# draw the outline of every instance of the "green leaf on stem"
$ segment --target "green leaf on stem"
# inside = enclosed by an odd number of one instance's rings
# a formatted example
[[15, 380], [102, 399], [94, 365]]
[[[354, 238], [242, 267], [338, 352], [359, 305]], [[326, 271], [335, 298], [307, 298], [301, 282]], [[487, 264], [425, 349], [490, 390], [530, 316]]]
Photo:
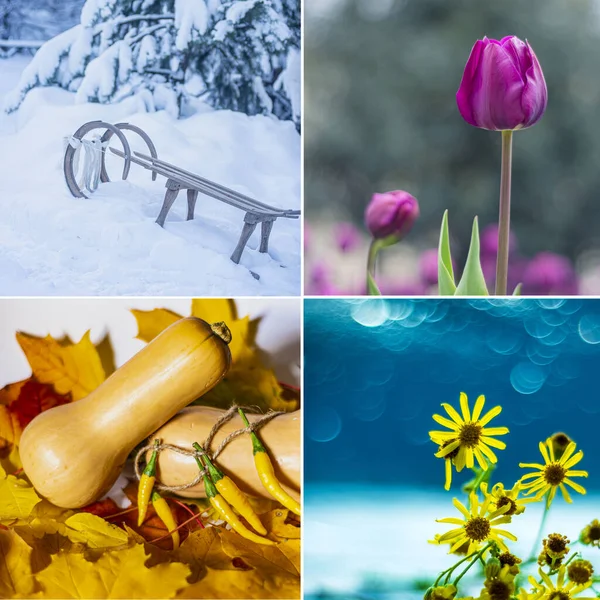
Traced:
[[521, 296], [522, 294], [522, 283], [519, 283], [516, 287], [513, 293], [513, 296]]
[[460, 281], [455, 292], [455, 296], [488, 296], [489, 294], [480, 262], [480, 246], [478, 224], [478, 219], [475, 217], [473, 224], [471, 241], [465, 267]]
[[448, 209], [444, 213], [441, 228], [438, 251], [438, 294], [441, 296], [454, 296], [456, 289], [454, 277], [449, 240], [448, 213]]
[[367, 281], [368, 295], [375, 296], [381, 296], [381, 293], [374, 279], [370, 273], [367, 273]]

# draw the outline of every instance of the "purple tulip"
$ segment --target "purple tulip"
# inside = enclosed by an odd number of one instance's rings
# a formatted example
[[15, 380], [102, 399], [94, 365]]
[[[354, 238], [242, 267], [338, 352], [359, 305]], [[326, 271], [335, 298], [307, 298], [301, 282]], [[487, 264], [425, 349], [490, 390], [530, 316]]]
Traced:
[[458, 108], [464, 120], [473, 126], [489, 130], [513, 130], [527, 128], [537, 123], [544, 113], [547, 105], [547, 87], [541, 67], [530, 45], [515, 36], [508, 36], [499, 41], [485, 37], [475, 43], [465, 68], [462, 80], [456, 96]]
[[427, 286], [433, 286], [438, 284], [438, 249], [428, 249], [422, 253], [419, 259], [419, 272], [421, 281]]
[[419, 214], [419, 208], [418, 201], [407, 192], [398, 190], [384, 193], [375, 193], [365, 212], [365, 219], [366, 225], [374, 239], [382, 240], [387, 238], [392, 243], [401, 239], [412, 227]]
[[578, 295], [578, 283], [576, 274], [570, 261], [565, 257], [544, 251], [535, 256], [526, 267], [523, 276], [523, 293], [527, 295]]
[[336, 225], [334, 232], [334, 236], [336, 241], [337, 246], [343, 253], [350, 252], [358, 247], [361, 240], [361, 236], [359, 230], [351, 223], [343, 222]]

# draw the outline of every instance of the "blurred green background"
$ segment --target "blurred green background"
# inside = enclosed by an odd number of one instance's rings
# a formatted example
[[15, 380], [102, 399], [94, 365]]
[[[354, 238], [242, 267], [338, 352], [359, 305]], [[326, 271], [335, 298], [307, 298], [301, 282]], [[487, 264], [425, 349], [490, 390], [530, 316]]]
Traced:
[[460, 267], [465, 259], [473, 216], [478, 215], [481, 228], [497, 222], [501, 134], [474, 128], [463, 121], [456, 107], [455, 95], [473, 43], [484, 36], [498, 38], [513, 34], [528, 40], [539, 58], [548, 84], [549, 105], [539, 124], [514, 136], [512, 230], [517, 236], [520, 254], [527, 259], [544, 250], [562, 255], [573, 261], [582, 282], [580, 292], [589, 293], [600, 290], [597, 272], [600, 256], [600, 2], [589, 0], [305, 0], [305, 211], [309, 232], [306, 278], [314, 277], [315, 264], [327, 259], [329, 271], [341, 272], [347, 286], [363, 280], [363, 247], [359, 248], [360, 259], [332, 255], [327, 247], [335, 222], [350, 221], [362, 229], [363, 213], [372, 193], [404, 188], [418, 198], [422, 215], [406, 241], [412, 248], [385, 253], [384, 272], [410, 277], [420, 252], [437, 244], [442, 213], [448, 207], [455, 259]]

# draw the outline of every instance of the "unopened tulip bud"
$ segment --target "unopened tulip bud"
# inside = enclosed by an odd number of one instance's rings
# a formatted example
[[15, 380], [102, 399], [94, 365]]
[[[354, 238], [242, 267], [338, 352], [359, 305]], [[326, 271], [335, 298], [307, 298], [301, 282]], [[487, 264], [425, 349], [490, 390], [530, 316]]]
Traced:
[[418, 201], [408, 192], [398, 190], [384, 193], [376, 193], [367, 207], [365, 214], [366, 226], [375, 240], [385, 240], [386, 245], [394, 243], [403, 238], [412, 227], [419, 214], [419, 208]]
[[508, 36], [498, 40], [485, 38], [475, 43], [465, 68], [462, 80], [456, 96], [458, 108], [464, 120], [473, 126], [489, 130], [516, 130], [530, 127], [540, 120], [546, 109], [548, 96], [546, 82], [540, 65], [536, 56], [528, 42], [524, 42], [515, 36]]

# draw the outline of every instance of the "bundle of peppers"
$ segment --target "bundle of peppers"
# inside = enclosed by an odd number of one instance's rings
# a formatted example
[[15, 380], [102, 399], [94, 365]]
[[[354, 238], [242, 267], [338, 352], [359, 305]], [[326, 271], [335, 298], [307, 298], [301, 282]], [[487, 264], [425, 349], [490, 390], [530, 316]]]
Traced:
[[[273, 541], [265, 537], [267, 532], [244, 494], [230, 477], [224, 474], [218, 467], [214, 465], [201, 446], [196, 442], [192, 445], [202, 458], [195, 457], [199, 469], [206, 472], [203, 477], [207, 497], [212, 506], [224, 521], [230, 525], [232, 529], [245, 538], [263, 545], [276, 545]], [[155, 440], [155, 448], [140, 479], [138, 495], [138, 525], [142, 525], [150, 499], [156, 512], [172, 535], [174, 549], [178, 548], [180, 540], [176, 522], [166, 501], [157, 491], [153, 490], [158, 452], [159, 440]], [[262, 484], [272, 497], [295, 514], [301, 515], [300, 504], [285, 491], [277, 479], [272, 462], [264, 446], [255, 432], [250, 431], [255, 465]], [[237, 409], [246, 427], [250, 425], [242, 408]], [[238, 517], [235, 511], [244, 518], [257, 533], [247, 528]]]

